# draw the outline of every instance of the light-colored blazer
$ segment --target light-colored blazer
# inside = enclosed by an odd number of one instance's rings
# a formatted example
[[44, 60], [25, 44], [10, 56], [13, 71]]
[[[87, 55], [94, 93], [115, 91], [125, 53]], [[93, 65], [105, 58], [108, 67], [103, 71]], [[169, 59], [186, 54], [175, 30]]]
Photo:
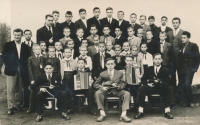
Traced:
[[102, 42], [106, 43], [107, 41], [111, 41], [114, 46], [115, 44], [115, 39], [111, 36], [109, 36], [106, 40], [105, 42], [105, 36], [101, 36], [100, 38], [100, 42]]
[[[66, 63], [66, 62], [65, 58], [60, 61], [61, 70], [60, 68], [61, 74], [62, 80], [64, 76], [64, 71]], [[72, 70], [73, 71], [77, 69], [76, 62], [74, 59], [71, 59], [70, 62], [70, 67]]]
[[88, 46], [90, 46], [94, 45], [93, 39], [93, 35], [91, 35], [86, 38], [88, 41]]

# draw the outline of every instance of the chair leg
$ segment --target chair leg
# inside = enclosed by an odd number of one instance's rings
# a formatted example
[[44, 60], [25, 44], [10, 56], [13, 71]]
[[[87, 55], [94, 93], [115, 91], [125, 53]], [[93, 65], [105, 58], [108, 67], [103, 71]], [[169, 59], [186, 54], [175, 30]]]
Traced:
[[78, 97], [78, 112], [81, 113], [81, 97]]

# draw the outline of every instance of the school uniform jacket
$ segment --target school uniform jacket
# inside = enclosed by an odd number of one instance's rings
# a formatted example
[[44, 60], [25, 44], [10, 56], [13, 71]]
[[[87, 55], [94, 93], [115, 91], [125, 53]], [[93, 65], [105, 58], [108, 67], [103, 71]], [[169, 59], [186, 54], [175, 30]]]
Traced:
[[70, 37], [74, 39], [76, 36], [76, 32], [74, 28], [75, 28], [74, 25], [73, 21], [72, 23], [71, 21], [69, 25], [66, 21], [62, 23], [61, 22], [62, 32], [62, 37], [64, 37], [63, 30], [64, 28], [68, 27], [70, 29], [70, 33], [71, 31]]
[[93, 24], [95, 24], [98, 30], [97, 34], [99, 35], [103, 35], [102, 30], [103, 25], [100, 20], [99, 18], [99, 22], [96, 18], [97, 17], [93, 17], [89, 19], [88, 20], [88, 29], [90, 29], [90, 26]]
[[127, 39], [128, 36], [127, 29], [129, 26], [129, 22], [125, 20], [123, 20], [120, 26], [119, 24], [119, 20], [118, 22], [118, 26], [121, 28], [122, 32], [122, 36], [126, 37]]
[[101, 22], [102, 26], [106, 26], [105, 25], [109, 26], [111, 32], [110, 33], [111, 36], [114, 37], [115, 37], [115, 32], [114, 34], [115, 29], [118, 25], [118, 21], [116, 19], [112, 18], [112, 20], [111, 24], [109, 23], [107, 17], [102, 19], [101, 18]]

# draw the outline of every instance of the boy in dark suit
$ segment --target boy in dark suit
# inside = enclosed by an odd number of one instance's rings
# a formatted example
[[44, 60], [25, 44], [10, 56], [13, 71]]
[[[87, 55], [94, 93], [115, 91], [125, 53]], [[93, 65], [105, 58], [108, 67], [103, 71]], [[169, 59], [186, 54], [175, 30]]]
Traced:
[[[53, 65], [49, 62], [45, 64], [44, 70], [45, 72], [38, 76], [35, 82], [32, 87], [33, 90], [37, 92], [36, 97], [36, 107], [37, 115], [36, 122], [39, 122], [44, 119], [42, 117], [43, 110], [42, 106], [43, 106], [45, 98], [47, 97], [51, 97], [52, 96], [56, 98], [58, 103], [57, 104], [60, 111], [62, 112], [61, 116], [66, 120], [70, 120], [70, 118], [66, 113], [66, 93], [60, 89], [61, 83], [61, 78], [60, 74], [53, 72]], [[50, 86], [48, 87], [44, 87], [42, 86]]]
[[[183, 43], [179, 53], [179, 57], [181, 64], [180, 62], [181, 71], [181, 75], [179, 85], [180, 89], [184, 94], [186, 98], [187, 103], [186, 101], [187, 106], [194, 108], [194, 102], [191, 85], [192, 85], [192, 83], [195, 72], [197, 72], [199, 65], [199, 60], [200, 62], [199, 55], [199, 48], [196, 43], [194, 43], [190, 42], [190, 38], [191, 36], [189, 32], [185, 31], [182, 34], [182, 41]], [[184, 100], [182, 96], [180, 94], [179, 96], [181, 97], [179, 101], [183, 101]]]
[[125, 57], [121, 55], [120, 56], [122, 49], [121, 51], [121, 46], [118, 44], [117, 43], [114, 47], [115, 54], [117, 54], [113, 57], [115, 60], [116, 64], [115, 69], [118, 70], [124, 70], [125, 68], [125, 64], [126, 66], [125, 61]]
[[[127, 38], [122, 35], [124, 31], [122, 33], [122, 29], [120, 27], [116, 27], [115, 30], [115, 34], [116, 36], [115, 41], [115, 45], [118, 44], [119, 44], [121, 47], [126, 40], [127, 42]], [[127, 28], [126, 31], [127, 33]], [[124, 30], [125, 30], [125, 29], [124, 28]]]
[[94, 45], [88, 47], [88, 57], [89, 55], [92, 59], [93, 61], [93, 56], [97, 53], [99, 52], [99, 37], [100, 36], [96, 35], [93, 37], [93, 41]]
[[100, 42], [99, 45], [99, 53], [95, 54], [93, 57], [93, 68], [92, 75], [94, 76], [92, 76], [94, 80], [96, 80], [101, 72], [105, 70], [106, 70], [105, 63], [105, 61], [106, 59], [111, 57], [111, 55], [105, 52], [106, 47], [105, 43]]
[[137, 33], [137, 31], [140, 27], [141, 28], [143, 27], [141, 26], [140, 25], [136, 23], [137, 17], [138, 16], [134, 13], [133, 12], [130, 16], [130, 22], [129, 27], [133, 27], [134, 32], [135, 30], [134, 34], [136, 37]]
[[31, 30], [27, 29], [24, 31], [24, 35], [25, 39], [24, 43], [29, 46], [29, 55], [30, 57], [33, 53], [32, 48], [35, 43], [31, 40], [32, 34]]
[[68, 40], [72, 38], [70, 38], [71, 32], [70, 28], [67, 27], [66, 26], [63, 30], [64, 37], [63, 38], [59, 40], [61, 42], [62, 46], [62, 48], [65, 48]]
[[41, 51], [41, 55], [46, 58], [48, 55], [46, 51], [47, 50], [46, 47], [46, 43], [44, 41], [40, 41], [39, 46], [40, 44]]
[[92, 24], [91, 26], [90, 24], [90, 31], [91, 35], [86, 38], [88, 40], [89, 44], [89, 46], [90, 46], [94, 45], [93, 38], [96, 34], [97, 35], [98, 30], [96, 25]]
[[[124, 12], [123, 11], [118, 11], [117, 16], [119, 20], [118, 20], [118, 26], [122, 32], [122, 34], [121, 35], [127, 38], [128, 37], [127, 29], [129, 27], [129, 22], [123, 19], [124, 18]], [[117, 29], [115, 28], [115, 30]], [[115, 34], [116, 35], [116, 34]], [[117, 37], [117, 36], [116, 37]], [[122, 45], [121, 45], [122, 46]]]
[[89, 32], [88, 28], [89, 30], [88, 26], [89, 28], [88, 21], [86, 18], [86, 16], [87, 14], [85, 9], [80, 9], [79, 11], [79, 15], [81, 18], [75, 22], [74, 27], [75, 27], [75, 31], [77, 31], [77, 29], [82, 28], [84, 32], [84, 38], [88, 37], [89, 36]]
[[172, 29], [170, 27], [166, 26], [167, 21], [168, 23], [168, 18], [166, 16], [162, 16], [161, 19], [161, 26], [159, 28], [159, 34], [161, 31], [164, 32], [169, 33], [167, 32], [172, 31]]
[[102, 26], [108, 25], [107, 26], [109, 27], [110, 31], [110, 35], [113, 37], [115, 37], [114, 31], [116, 26], [118, 26], [118, 24], [117, 20], [112, 17], [113, 13], [113, 8], [109, 7], [105, 9], [107, 10], [106, 11], [107, 17], [102, 19], [101, 18]]
[[79, 50], [79, 48], [81, 44], [82, 39], [86, 38], [84, 37], [83, 37], [85, 32], [84, 31], [82, 28], [78, 28], [76, 31], [76, 35], [78, 36], [74, 39], [74, 49], [77, 53]]
[[62, 27], [60, 23], [58, 21], [60, 15], [59, 11], [55, 10], [52, 12], [53, 20], [53, 27], [55, 28], [56, 32], [58, 32], [56, 37], [59, 37], [57, 38], [55, 39], [58, 40], [62, 38]]
[[71, 35], [70, 33], [70, 38], [74, 39], [76, 36], [75, 32], [76, 32], [74, 28], [74, 23], [72, 22], [72, 18], [73, 16], [71, 11], [67, 11], [65, 14], [66, 21], [62, 23], [61, 22], [62, 32], [64, 28], [68, 27], [70, 29]]
[[53, 72], [60, 73], [60, 62], [59, 58], [56, 57], [55, 52], [56, 51], [54, 46], [49, 46], [48, 49], [48, 56], [49, 57], [45, 58], [45, 62], [49, 62], [52, 63], [52, 64], [54, 68]]
[[139, 88], [139, 94], [138, 98], [139, 106], [138, 114], [134, 116], [135, 119], [139, 119], [144, 116], [143, 110], [146, 104], [145, 101], [145, 96], [149, 96], [153, 94], [160, 94], [161, 97], [166, 97], [162, 99], [165, 99], [165, 110], [164, 117], [166, 117], [168, 119], [173, 119], [173, 117], [170, 113], [170, 106], [173, 102], [174, 103], [173, 89], [174, 88], [169, 85], [170, 81], [170, 77], [169, 70], [161, 65], [162, 61], [162, 58], [160, 53], [158, 53], [153, 56], [153, 58], [154, 66], [148, 67], [148, 68], [147, 72], [145, 72], [143, 81], [142, 82], [144, 85]]
[[110, 34], [110, 30], [111, 31], [108, 25], [104, 25], [103, 29], [103, 33], [104, 35], [100, 37], [100, 42], [102, 42], [106, 43], [107, 41], [111, 41], [114, 46], [115, 42], [114, 36], [113, 38]]
[[99, 7], [95, 7], [93, 10], [94, 17], [93, 17], [89, 19], [88, 20], [88, 27], [92, 27], [90, 26], [95, 25], [97, 29], [97, 33], [99, 36], [103, 35], [102, 30], [102, 24], [99, 18], [99, 16], [101, 12], [100, 13], [100, 8]]
[[155, 20], [155, 17], [154, 16], [150, 16], [148, 17], [149, 25], [150, 27], [152, 32], [153, 38], [153, 40], [155, 40], [159, 41], [159, 31], [158, 27], [154, 24]]
[[[33, 45], [33, 54], [30, 58], [29, 56], [28, 63], [28, 71], [30, 82], [31, 83], [30, 86], [32, 86], [35, 82], [35, 81], [40, 74], [43, 73], [44, 69], [43, 71], [45, 63], [45, 59], [41, 54], [41, 49], [39, 45], [38, 44], [34, 44], [36, 45]], [[35, 109], [35, 100], [36, 92], [31, 89], [30, 91], [29, 108], [27, 111], [27, 113], [30, 113], [34, 111]]]

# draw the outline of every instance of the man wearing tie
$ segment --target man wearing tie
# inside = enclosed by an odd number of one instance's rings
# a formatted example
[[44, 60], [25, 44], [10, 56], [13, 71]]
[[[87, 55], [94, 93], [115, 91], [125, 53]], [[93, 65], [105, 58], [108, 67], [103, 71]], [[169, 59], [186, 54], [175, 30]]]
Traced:
[[[178, 81], [180, 81], [181, 77], [180, 79], [180, 63], [181, 63], [178, 54], [179, 56], [179, 52], [182, 44], [182, 37], [181, 39], [183, 31], [183, 30], [179, 28], [181, 23], [181, 22], [180, 18], [176, 17], [172, 19], [172, 23], [174, 28], [173, 30], [168, 32], [167, 35], [167, 41], [169, 41], [171, 43], [172, 47], [172, 53], [173, 51], [172, 59], [173, 57], [172, 64], [172, 73], [171, 80], [174, 88], [176, 85], [176, 72], [177, 70], [178, 77]], [[179, 84], [181, 82], [177, 83]]]
[[122, 11], [118, 11], [117, 15], [118, 19], [118, 27], [120, 27], [122, 32], [122, 36], [126, 37], [127, 39], [128, 36], [127, 29], [129, 26], [129, 22], [123, 19], [124, 17], [124, 12]]
[[[179, 64], [181, 67], [181, 75], [180, 79], [179, 86], [181, 90], [184, 94], [186, 97], [187, 103], [186, 101], [187, 105], [188, 106], [193, 108], [194, 106], [194, 101], [192, 93], [192, 88], [191, 88], [193, 77], [195, 72], [197, 72], [199, 65], [199, 49], [196, 43], [194, 43], [190, 42], [190, 38], [191, 36], [189, 32], [185, 31], [182, 34], [182, 45], [180, 49], [179, 58], [181, 63]], [[184, 100], [182, 96], [180, 95], [181, 96], [180, 101], [182, 102]]]
[[93, 17], [89, 19], [88, 20], [88, 27], [92, 27], [90, 26], [94, 24], [96, 27], [98, 31], [97, 33], [99, 36], [103, 35], [102, 30], [102, 25], [99, 18], [101, 11], [100, 13], [100, 8], [99, 7], [95, 7], [93, 10], [94, 17]]
[[22, 93], [23, 82], [24, 78], [28, 77], [27, 75], [28, 73], [27, 60], [29, 56], [29, 50], [28, 46], [21, 42], [21, 39], [23, 35], [23, 30], [19, 29], [15, 29], [13, 32], [14, 38], [14, 40], [10, 42], [5, 43], [2, 54], [3, 63], [5, 64], [5, 70], [4, 72], [7, 77], [7, 93], [8, 111], [8, 115], [12, 115], [14, 112], [14, 110], [21, 110], [21, 106], [23, 101], [23, 91]]

